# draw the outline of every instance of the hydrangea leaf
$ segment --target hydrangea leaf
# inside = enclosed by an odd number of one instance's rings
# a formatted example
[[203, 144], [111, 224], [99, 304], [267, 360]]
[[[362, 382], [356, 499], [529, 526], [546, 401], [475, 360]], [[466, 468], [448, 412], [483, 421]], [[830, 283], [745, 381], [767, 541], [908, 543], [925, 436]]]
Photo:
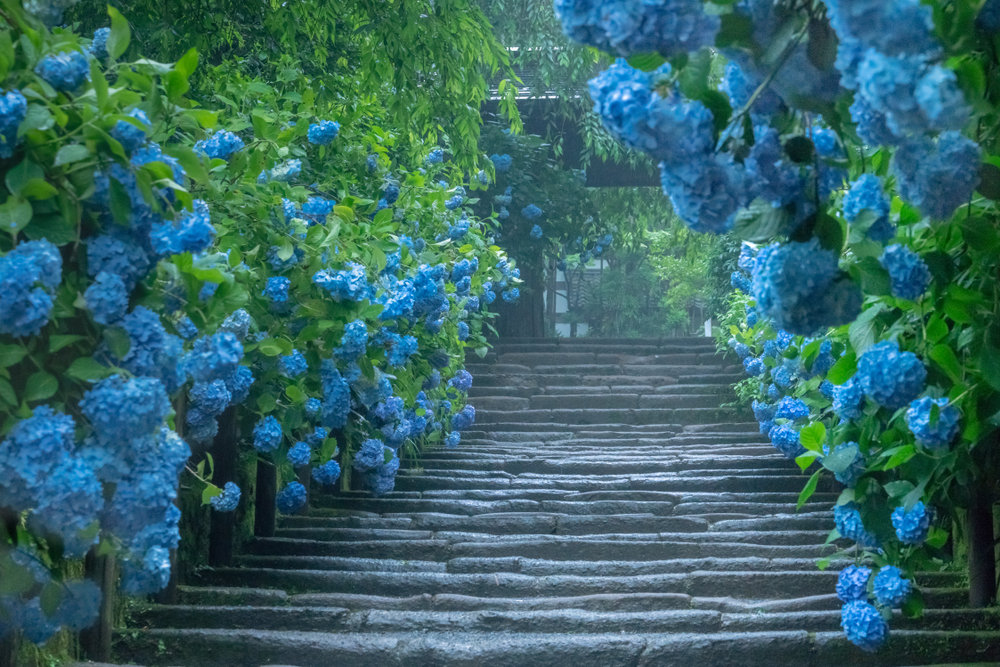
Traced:
[[796, 509], [800, 509], [814, 493], [817, 487], [822, 470], [818, 470], [810, 477], [798, 498]]
[[822, 460], [823, 467], [835, 473], [843, 473], [853, 464], [858, 455], [859, 451], [857, 444], [847, 444], [836, 449]]
[[18, 196], [11, 196], [0, 207], [0, 227], [12, 235], [15, 235], [27, 226], [32, 218], [32, 207], [30, 203], [24, 199]]
[[44, 371], [38, 371], [30, 376], [27, 381], [23, 398], [27, 402], [43, 401], [50, 398], [55, 394], [58, 389], [58, 380], [52, 375]]
[[130, 40], [130, 31], [127, 19], [116, 9], [109, 5], [108, 10], [111, 26], [110, 34], [108, 35], [106, 48], [110, 57], [115, 60], [120, 57], [128, 47]]

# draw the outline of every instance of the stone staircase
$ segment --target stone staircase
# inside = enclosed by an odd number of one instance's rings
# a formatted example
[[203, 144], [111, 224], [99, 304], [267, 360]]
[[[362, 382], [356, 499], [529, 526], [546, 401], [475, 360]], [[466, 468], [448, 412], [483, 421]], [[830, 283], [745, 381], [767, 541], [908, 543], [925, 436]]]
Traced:
[[806, 477], [767, 443], [745, 411], [720, 406], [733, 399], [728, 385], [741, 377], [738, 367], [716, 355], [711, 340], [686, 338], [655, 341], [574, 339], [507, 340], [484, 360], [472, 359], [477, 424], [456, 450], [427, 450], [420, 469], [401, 470], [395, 492], [378, 499], [360, 493], [316, 497], [308, 515], [284, 518], [274, 538], [257, 539], [235, 567], [204, 572], [201, 585], [182, 589], [182, 604], [146, 608], [119, 640], [119, 657], [144, 664], [218, 665], [503, 665], [560, 666], [675, 665], [693, 661], [706, 665], [914, 665], [1000, 661], [999, 610], [962, 610], [966, 594], [958, 574], [930, 573], [920, 579], [929, 610], [922, 621], [894, 618], [889, 645], [872, 657], [843, 639], [834, 587], [840, 562], [821, 572], [814, 561], [837, 550], [824, 542], [832, 526], [833, 487], [823, 488], [797, 513], [794, 505]]

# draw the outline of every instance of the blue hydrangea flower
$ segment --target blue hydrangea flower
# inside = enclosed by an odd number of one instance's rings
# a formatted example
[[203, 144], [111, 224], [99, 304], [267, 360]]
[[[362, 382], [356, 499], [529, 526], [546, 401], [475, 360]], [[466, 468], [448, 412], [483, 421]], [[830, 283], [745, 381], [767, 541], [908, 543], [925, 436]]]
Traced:
[[[895, 229], [888, 220], [890, 208], [889, 202], [884, 194], [880, 180], [874, 174], [864, 174], [855, 181], [851, 185], [843, 200], [843, 212], [846, 219], [850, 222], [854, 223], [865, 209], [875, 214], [876, 220], [868, 230], [868, 237], [877, 241], [885, 241], [895, 235]], [[891, 229], [892, 235], [887, 234]]]
[[968, 202], [979, 182], [980, 147], [976, 143], [957, 132], [943, 132], [935, 142], [928, 139], [914, 140], [906, 143], [897, 150], [892, 158], [891, 169], [897, 180], [901, 197], [906, 201], [918, 207], [922, 213], [936, 220], [948, 220], [957, 208]]
[[443, 162], [444, 157], [444, 153], [443, 149], [439, 148], [433, 148], [425, 158], [425, 163], [429, 165], [437, 164]]
[[353, 360], [365, 353], [367, 346], [368, 333], [367, 326], [363, 320], [357, 319], [345, 325], [344, 333], [340, 341], [340, 346], [334, 349], [334, 354], [340, 358], [346, 360]]
[[336, 461], [331, 459], [322, 465], [313, 468], [311, 475], [314, 481], [323, 486], [334, 487], [341, 476], [341, 470], [340, 466]]
[[752, 377], [757, 377], [763, 375], [766, 371], [766, 367], [764, 363], [761, 359], [754, 357], [749, 357], [749, 356], [743, 359], [743, 365], [746, 373]]
[[93, 581], [85, 579], [76, 581], [64, 581], [62, 588], [63, 596], [51, 618], [57, 624], [77, 632], [89, 627], [97, 620], [102, 596], [101, 590]]
[[538, 240], [542, 238], [544, 233], [543, 232], [542, 227], [536, 224], [532, 228], [529, 234], [530, 238], [535, 239], [533, 240]]
[[229, 377], [224, 380], [231, 395], [231, 404], [235, 405], [241, 403], [248, 397], [250, 388], [255, 381], [251, 369], [245, 366], [238, 366]]
[[312, 224], [324, 224], [329, 216], [337, 202], [318, 196], [310, 196], [302, 206], [301, 211], [302, 217]]
[[354, 456], [352, 466], [357, 470], [364, 472], [375, 468], [383, 463], [384, 459], [384, 452], [386, 448], [383, 442], [378, 439], [371, 438], [363, 441], [359, 449]]
[[807, 418], [809, 415], [809, 408], [802, 400], [785, 396], [775, 408], [774, 418], [794, 420]]
[[836, 592], [839, 599], [843, 602], [849, 602], [853, 600], [867, 600], [867, 587], [873, 571], [869, 568], [852, 564], [843, 569], [839, 574], [836, 586]]
[[307, 137], [309, 142], [316, 145], [325, 145], [330, 144], [337, 136], [341, 125], [335, 121], [323, 120], [317, 123], [310, 124], [307, 133]]
[[737, 290], [746, 293], [750, 293], [752, 289], [752, 285], [750, 279], [745, 274], [740, 271], [733, 271], [730, 278], [731, 286]]
[[205, 201], [196, 198], [193, 203], [193, 210], [182, 212], [176, 221], [159, 223], [153, 225], [149, 235], [151, 244], [155, 252], [161, 256], [166, 256], [186, 252], [198, 253], [207, 249], [211, 246], [215, 236], [215, 227], [211, 222], [209, 209]]
[[449, 226], [448, 237], [453, 240], [459, 240], [467, 235], [470, 227], [470, 222], [466, 219], [461, 219]]
[[889, 628], [876, 607], [862, 600], [853, 600], [843, 605], [841, 613], [841, 625], [848, 640], [866, 652], [873, 652], [879, 649], [888, 638]]
[[89, 76], [89, 64], [85, 55], [77, 51], [64, 51], [57, 54], [50, 54], [41, 59], [35, 67], [35, 72], [50, 85], [58, 91], [67, 92], [75, 91]]
[[672, 55], [696, 51], [701, 47], [713, 44], [721, 23], [719, 17], [706, 14], [700, 0], [667, 0], [659, 2], [619, 2], [607, 3], [590, 0], [555, 0], [555, 11], [562, 24], [564, 32], [573, 40], [624, 56], [640, 53], [655, 52]]
[[452, 430], [459, 431], [465, 430], [474, 424], [476, 411], [474, 407], [470, 405], [465, 405], [461, 410], [453, 415], [451, 419]]
[[856, 379], [867, 396], [881, 406], [893, 409], [898, 409], [908, 404], [923, 391], [927, 374], [924, 366], [916, 355], [910, 352], [900, 351], [897, 344], [891, 341], [883, 341], [872, 346], [859, 358]]
[[253, 445], [258, 452], [267, 453], [275, 451], [281, 443], [282, 437], [282, 429], [280, 424], [275, 417], [269, 415], [261, 419], [255, 426], [253, 430]]
[[36, 241], [22, 242], [6, 255], [0, 258], [0, 333], [15, 336], [27, 336], [37, 334], [48, 321], [54, 303], [50, 291], [60, 284], [62, 277], [62, 260], [57, 248], [45, 239]]
[[261, 184], [271, 181], [278, 182], [290, 182], [300, 175], [302, 168], [302, 161], [296, 158], [287, 160], [277, 165], [270, 170], [264, 170], [258, 175], [257, 182]]
[[444, 443], [447, 448], [456, 448], [460, 444], [461, 438], [461, 434], [456, 431], [452, 431], [444, 438]]
[[540, 218], [543, 214], [543, 210], [534, 204], [529, 204], [521, 210], [521, 216], [528, 220], [534, 220]]
[[366, 477], [366, 482], [369, 488], [375, 496], [383, 495], [393, 490], [395, 482], [395, 477], [400, 465], [400, 460], [395, 451], [388, 450], [392, 452], [392, 456], [389, 461], [380, 464], [375, 470], [369, 471]]
[[248, 335], [250, 326], [252, 322], [249, 314], [246, 310], [241, 308], [234, 311], [229, 315], [225, 319], [218, 329], [218, 332], [229, 332], [236, 336], [238, 340], [243, 341]]
[[188, 315], [184, 315], [175, 325], [178, 334], [185, 340], [192, 340], [200, 333], [198, 328]]
[[900, 244], [887, 246], [880, 258], [880, 262], [889, 274], [891, 282], [891, 292], [894, 297], [911, 300], [917, 300], [926, 291], [931, 279], [930, 271], [920, 256], [905, 246]]
[[317, 447], [321, 446], [328, 436], [329, 432], [325, 427], [317, 426], [313, 431], [313, 432], [305, 436], [305, 442], [311, 447]]
[[834, 517], [836, 529], [842, 537], [853, 540], [863, 547], [873, 549], [878, 548], [878, 540], [866, 530], [857, 507], [853, 502], [835, 506]]
[[754, 128], [755, 142], [745, 162], [747, 173], [753, 183], [753, 196], [762, 198], [775, 207], [780, 207], [802, 197], [805, 187], [805, 183], [798, 166], [787, 159], [778, 131], [765, 125]]
[[495, 171], [498, 173], [504, 173], [510, 170], [513, 160], [509, 154], [501, 154], [503, 155], [494, 154], [489, 157], [494, 166]]
[[473, 382], [473, 376], [466, 369], [459, 369], [447, 384], [461, 392], [467, 392], [471, 389]]
[[289, 449], [286, 455], [288, 460], [293, 466], [298, 467], [309, 465], [312, 454], [312, 450], [306, 442], [297, 441], [294, 446]]
[[823, 380], [818, 388], [819, 392], [826, 398], [832, 401], [834, 394], [834, 387], [833, 383], [828, 380]]
[[515, 287], [511, 287], [504, 290], [501, 294], [502, 300], [508, 303], [515, 303], [519, 300], [520, 294], [519, 288]]
[[10, 158], [18, 144], [18, 129], [27, 112], [27, 100], [19, 90], [11, 90], [0, 95], [0, 158]]
[[[959, 432], [961, 415], [958, 409], [949, 404], [948, 398], [933, 399], [928, 396], [914, 400], [906, 412], [906, 421], [907, 425], [915, 437], [916, 442], [923, 447], [934, 450], [948, 448]], [[937, 419], [932, 421], [931, 416], [935, 406], [937, 407]]]
[[308, 370], [308, 363], [304, 355], [298, 350], [293, 350], [291, 354], [281, 356], [278, 361], [279, 369], [282, 375], [288, 378], [295, 378], [307, 372]]
[[842, 385], [835, 385], [832, 390], [832, 406], [835, 413], [844, 421], [851, 421], [861, 416], [865, 398], [863, 387], [855, 378], [851, 378]]
[[120, 320], [126, 314], [128, 307], [128, 292], [122, 278], [115, 274], [101, 271], [95, 280], [84, 293], [84, 297], [87, 307], [95, 321], [100, 324], [109, 325]]
[[873, 579], [873, 592], [876, 600], [879, 604], [888, 608], [899, 607], [906, 599], [912, 590], [912, 582], [904, 578], [899, 568], [891, 565], [882, 567]]
[[752, 294], [756, 302], [758, 311], [766, 315], [780, 328], [796, 334], [809, 335], [822, 328], [839, 325], [854, 319], [861, 310], [861, 292], [848, 278], [839, 275], [836, 255], [820, 246], [816, 238], [804, 243], [791, 242], [786, 244], [769, 246], [761, 250], [753, 275]]
[[219, 159], [228, 160], [231, 156], [245, 147], [245, 144], [241, 138], [235, 134], [227, 130], [219, 130], [206, 139], [200, 140], [194, 144], [193, 149], [196, 152], [201, 153], [211, 159]]
[[123, 561], [121, 586], [123, 591], [130, 595], [147, 595], [161, 590], [169, 583], [171, 570], [169, 550], [161, 546], [153, 546], [147, 550], [138, 558], [129, 558]]
[[923, 501], [919, 501], [908, 511], [901, 506], [894, 509], [890, 517], [893, 526], [898, 539], [904, 544], [916, 545], [921, 544], [926, 540], [933, 516], [932, 511], [924, 505]]
[[284, 514], [294, 514], [303, 508], [307, 501], [307, 493], [305, 487], [297, 481], [293, 481], [286, 485], [276, 496], [276, 506], [279, 511]]
[[324, 269], [314, 274], [312, 281], [336, 300], [360, 301], [371, 297], [371, 291], [364, 266], [354, 263], [348, 263], [348, 268], [340, 271], [334, 271], [330, 269]]
[[331, 360], [323, 360], [321, 368], [321, 382], [323, 390], [323, 399], [321, 413], [321, 420], [324, 426], [333, 429], [339, 429], [345, 427], [350, 411], [350, 403], [351, 393], [349, 384], [340, 373]]
[[117, 121], [110, 133], [122, 146], [129, 155], [144, 144], [147, 138], [147, 131], [151, 127], [151, 123], [145, 112], [137, 108], [130, 111], [127, 115], [136, 121], [136, 123], [123, 120]]
[[109, 54], [107, 50], [107, 40], [110, 35], [110, 27], [103, 27], [95, 30], [93, 34], [92, 41], [88, 48], [89, 52], [97, 59], [102, 61], [108, 58]]
[[466, 341], [469, 339], [470, 333], [469, 325], [465, 322], [459, 322], [457, 325], [457, 333], [459, 341]]
[[225, 330], [209, 336], [204, 336], [196, 341], [191, 350], [185, 357], [183, 363], [184, 370], [196, 381], [210, 381], [216, 379], [222, 379], [235, 372], [243, 356], [243, 347], [236, 335]]
[[746, 322], [748, 327], [755, 327], [759, 320], [759, 316], [757, 312], [756, 307], [752, 306], [746, 306], [745, 309]]
[[152, 433], [160, 427], [171, 409], [169, 399], [160, 380], [148, 377], [139, 377], [127, 379], [120, 375], [115, 375], [101, 381], [85, 393], [79, 404], [81, 411], [90, 423], [99, 442], [109, 445], [132, 440]]
[[220, 284], [212, 281], [207, 281], [203, 283], [198, 296], [200, 301], [205, 302], [209, 301], [215, 294]]
[[142, 306], [137, 306], [121, 320], [121, 325], [129, 335], [130, 347], [124, 358], [120, 360], [119, 365], [137, 376], [155, 377], [162, 381], [168, 393], [172, 393], [183, 381], [183, 370], [179, 361], [182, 355], [183, 343], [179, 337], [168, 334], [157, 314]]
[[400, 367], [406, 364], [410, 357], [418, 352], [418, 341], [416, 337], [409, 335], [398, 337], [397, 336], [389, 348], [387, 355], [387, 360], [391, 367]]
[[289, 278], [280, 276], [272, 276], [267, 279], [262, 295], [266, 297], [273, 303], [285, 303], [288, 299], [291, 282]]
[[768, 436], [773, 446], [789, 459], [793, 459], [802, 454], [805, 450], [800, 442], [799, 435], [799, 431], [788, 425], [775, 425], [768, 431]]
[[241, 496], [241, 490], [234, 482], [226, 482], [220, 494], [212, 497], [209, 502], [213, 509], [220, 512], [230, 512], [235, 510], [239, 503]]

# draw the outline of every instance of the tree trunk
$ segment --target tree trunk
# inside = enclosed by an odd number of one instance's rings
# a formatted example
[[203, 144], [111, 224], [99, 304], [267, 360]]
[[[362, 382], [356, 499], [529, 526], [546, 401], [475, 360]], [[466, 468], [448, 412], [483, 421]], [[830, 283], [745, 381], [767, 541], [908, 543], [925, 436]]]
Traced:
[[968, 551], [969, 561], [969, 605], [974, 608], [981, 608], [989, 606], [996, 600], [997, 590], [996, 565], [996, 546], [994, 538], [994, 521], [992, 507], [992, 499], [986, 489], [980, 486], [973, 491], [967, 514]]
[[273, 537], [276, 523], [276, 508], [275, 503], [277, 491], [277, 470], [274, 464], [261, 458], [257, 460], [257, 481], [254, 522], [254, 534], [258, 537]]
[[97, 555], [96, 547], [86, 554], [84, 565], [86, 576], [98, 585], [102, 593], [98, 619], [93, 625], [80, 633], [80, 646], [85, 657], [96, 662], [106, 662], [111, 660], [112, 630], [113, 632], [116, 583], [115, 560], [111, 555]]
[[[214, 470], [213, 483], [222, 488], [226, 482], [236, 482], [237, 450], [237, 441], [235, 408], [230, 407], [219, 417], [219, 430], [214, 440], [213, 449]], [[229, 566], [232, 562], [235, 525], [235, 512], [217, 512], [211, 511], [209, 543], [209, 565], [213, 567]]]

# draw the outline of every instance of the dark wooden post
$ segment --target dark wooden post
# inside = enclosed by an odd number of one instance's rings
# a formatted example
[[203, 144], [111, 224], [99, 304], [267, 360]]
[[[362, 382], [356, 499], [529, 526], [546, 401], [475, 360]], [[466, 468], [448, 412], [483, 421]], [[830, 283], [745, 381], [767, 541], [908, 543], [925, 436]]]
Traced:
[[80, 642], [81, 650], [88, 659], [98, 662], [110, 662], [113, 629], [116, 586], [116, 574], [115, 559], [110, 555], [98, 555], [95, 547], [86, 554], [84, 565], [86, 576], [95, 582], [100, 587], [102, 594], [98, 619], [94, 624], [80, 633]]
[[[214, 440], [213, 449], [214, 469], [213, 482], [221, 488], [227, 482], [236, 482], [236, 471], [238, 454], [235, 409], [231, 406], [219, 417], [219, 430]], [[228, 566], [232, 563], [235, 526], [235, 512], [221, 512], [211, 511], [209, 543], [209, 565], [215, 567]]]
[[256, 491], [254, 525], [254, 532], [257, 537], [272, 537], [275, 531], [276, 511], [275, 501], [277, 492], [277, 470], [275, 465], [259, 456], [257, 460]]
[[972, 493], [967, 514], [969, 573], [969, 605], [974, 608], [982, 608], [991, 605], [996, 599], [997, 594], [996, 547], [994, 536], [994, 520], [992, 508], [992, 498], [987, 490], [982, 486], [978, 486]]

